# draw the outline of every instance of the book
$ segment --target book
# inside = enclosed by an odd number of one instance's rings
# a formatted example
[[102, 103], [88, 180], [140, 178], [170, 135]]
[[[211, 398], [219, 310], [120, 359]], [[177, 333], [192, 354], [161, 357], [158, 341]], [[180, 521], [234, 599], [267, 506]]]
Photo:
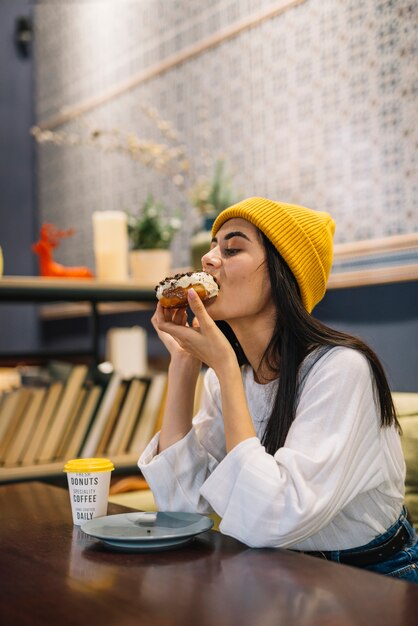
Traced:
[[4, 466], [16, 466], [21, 460], [26, 449], [37, 426], [37, 421], [43, 400], [46, 393], [46, 388], [39, 387], [31, 389], [31, 396], [27, 404], [18, 429], [16, 431], [8, 450], [4, 457]]
[[[68, 459], [75, 448], [78, 453], [92, 425], [97, 408], [102, 395], [110, 379], [111, 374], [104, 372], [99, 367], [91, 367], [80, 390], [72, 412], [69, 416], [63, 437], [57, 451], [57, 457], [61, 459], [66, 458]], [[91, 391], [95, 387], [97, 387], [93, 395], [93, 400], [91, 400], [86, 408], [86, 413], [84, 413], [84, 409]], [[79, 427], [80, 420], [82, 420], [82, 425]]]
[[159, 410], [158, 411], [157, 417], [155, 421], [154, 428], [152, 435], [153, 436], [158, 432], [161, 430], [164, 415], [167, 395], [168, 387], [168, 377], [167, 375], [166, 383], [164, 389], [162, 398]]
[[96, 452], [98, 456], [104, 454], [106, 451], [113, 433], [116, 426], [117, 419], [129, 388], [129, 381], [123, 380], [120, 384], [107, 420], [106, 425], [99, 442]]
[[78, 456], [80, 452], [81, 447], [93, 418], [102, 394], [102, 387], [99, 385], [95, 385], [90, 389], [86, 390], [86, 398], [82, 408], [74, 431], [66, 447], [65, 453], [65, 458], [69, 460]]
[[145, 380], [134, 378], [131, 382], [122, 409], [118, 418], [114, 433], [109, 444], [107, 451], [107, 455], [116, 455], [124, 453], [133, 431], [134, 425], [136, 424], [148, 385]]
[[65, 361], [55, 360], [50, 360], [47, 365], [46, 370], [51, 382], [54, 381], [60, 381], [64, 383], [67, 382], [72, 371], [74, 366], [73, 364]]
[[95, 455], [102, 434], [105, 428], [116, 394], [121, 382], [121, 376], [118, 372], [114, 371], [108, 380], [107, 385], [100, 402], [92, 424], [82, 448], [80, 455], [81, 457], [88, 458]]
[[38, 460], [42, 463], [52, 461], [56, 456], [59, 445], [68, 420], [71, 415], [79, 393], [88, 372], [88, 367], [83, 364], [73, 366], [66, 382], [56, 410], [45, 438]]
[[31, 396], [31, 390], [24, 387], [22, 387], [17, 390], [17, 397], [12, 410], [11, 415], [9, 415], [9, 421], [7, 429], [3, 435], [0, 448], [0, 462], [4, 462], [8, 456], [10, 448], [19, 429], [23, 415]]
[[120, 442], [133, 404], [133, 401], [139, 390], [139, 379], [133, 378], [126, 383], [128, 385], [124, 400], [116, 419], [114, 429], [106, 449], [106, 455], [109, 456], [116, 454]]
[[154, 433], [156, 424], [161, 406], [164, 396], [165, 389], [167, 382], [167, 373], [164, 372], [155, 374], [151, 380], [142, 411], [137, 425], [129, 445], [129, 453], [139, 455], [141, 454], [151, 439]]
[[62, 459], [66, 452], [67, 447], [74, 431], [86, 396], [87, 388], [81, 388], [79, 390], [71, 412], [69, 413], [67, 421], [63, 430], [61, 438], [55, 455], [57, 459]]
[[149, 388], [150, 387], [151, 379], [147, 378], [142, 378], [140, 381], [141, 385], [139, 391], [139, 396], [135, 399], [130, 416], [127, 423], [127, 426], [119, 443], [119, 446], [116, 454], [124, 454], [128, 452], [129, 444], [133, 436], [133, 434], [141, 417], [142, 411]]
[[[44, 383], [48, 380], [48, 387], [40, 414], [37, 422], [37, 426], [29, 443], [21, 461], [23, 465], [30, 465], [36, 463], [42, 454], [44, 445], [53, 423], [66, 384], [73, 369], [73, 364], [63, 361], [55, 360], [51, 360], [46, 367], [36, 371], [29, 371], [29, 377], [26, 369], [23, 376], [31, 380], [38, 380]], [[44, 462], [50, 460], [45, 458]]]
[[4, 397], [1, 405], [0, 418], [0, 454], [1, 452], [3, 439], [9, 427], [10, 421], [11, 421], [19, 398], [19, 390], [16, 390], [7, 392]]
[[41, 407], [40, 414], [37, 421], [36, 429], [28, 444], [21, 461], [22, 465], [32, 465], [38, 460], [41, 447], [42, 446], [53, 416], [58, 404], [59, 398], [63, 390], [63, 383], [60, 381], [54, 381], [47, 390], [44, 401]]

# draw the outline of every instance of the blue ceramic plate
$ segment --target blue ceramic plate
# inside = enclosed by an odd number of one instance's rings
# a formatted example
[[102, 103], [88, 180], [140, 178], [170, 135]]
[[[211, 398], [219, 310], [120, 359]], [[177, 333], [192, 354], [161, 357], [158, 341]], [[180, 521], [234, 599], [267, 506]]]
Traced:
[[124, 514], [113, 515], [96, 518], [84, 523], [81, 528], [87, 535], [100, 539], [110, 546], [121, 550], [142, 551], [160, 550], [185, 544], [197, 535], [211, 529], [214, 521], [206, 517], [195, 513], [169, 512], [133, 512]]
[[108, 540], [100, 539], [104, 544], [113, 550], [135, 552], [150, 552], [174, 549], [180, 547], [189, 543], [193, 540], [194, 536], [178, 539], [147, 541], [137, 541], [126, 542], [115, 540]]

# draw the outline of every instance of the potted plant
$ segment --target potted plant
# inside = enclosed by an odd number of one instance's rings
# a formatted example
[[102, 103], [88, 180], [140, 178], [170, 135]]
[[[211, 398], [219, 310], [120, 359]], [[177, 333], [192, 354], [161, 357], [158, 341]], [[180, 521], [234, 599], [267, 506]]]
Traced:
[[212, 179], [204, 179], [198, 182], [192, 190], [190, 196], [192, 204], [198, 211], [203, 219], [202, 229], [191, 238], [191, 248], [192, 264], [195, 269], [201, 269], [201, 258], [210, 247], [212, 225], [218, 214], [226, 208], [239, 201], [232, 187], [232, 178], [226, 173], [224, 160], [218, 159], [215, 164], [214, 171]]
[[138, 215], [127, 213], [128, 233], [130, 248], [130, 268], [132, 277], [141, 284], [148, 286], [153, 286], [163, 278], [169, 275], [171, 267], [171, 254], [170, 245], [175, 234], [179, 229], [181, 225], [180, 219], [176, 217], [168, 217], [165, 205], [160, 202], [156, 201], [152, 194], [149, 194]]

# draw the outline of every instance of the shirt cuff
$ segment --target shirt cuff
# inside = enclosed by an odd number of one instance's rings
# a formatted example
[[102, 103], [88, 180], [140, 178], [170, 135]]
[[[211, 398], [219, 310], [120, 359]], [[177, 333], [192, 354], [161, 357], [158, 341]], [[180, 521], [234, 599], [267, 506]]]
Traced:
[[138, 461], [138, 467], [141, 469], [158, 461], [164, 456], [165, 460], [174, 468], [179, 459], [184, 459], [184, 456], [190, 457], [191, 460], [198, 460], [201, 455], [201, 447], [193, 427], [189, 431], [184, 437], [158, 453], [158, 449], [160, 432], [156, 433], [147, 446], [141, 455]]
[[154, 435], [154, 436], [141, 454], [137, 463], [139, 467], [147, 465], [151, 463], [153, 459], [158, 456], [158, 448], [160, 435], [160, 431]]
[[204, 450], [200, 443], [193, 428], [183, 438], [157, 454], [158, 438], [154, 437], [143, 453], [138, 461], [138, 466], [153, 492], [159, 510], [178, 510], [206, 512], [207, 504], [201, 502], [200, 488], [217, 462]]
[[262, 447], [258, 437], [251, 437], [237, 444], [224, 458], [213, 471], [201, 488], [200, 493], [208, 502], [220, 517], [224, 515], [236, 483], [243, 468], [248, 463], [251, 452], [257, 452]]

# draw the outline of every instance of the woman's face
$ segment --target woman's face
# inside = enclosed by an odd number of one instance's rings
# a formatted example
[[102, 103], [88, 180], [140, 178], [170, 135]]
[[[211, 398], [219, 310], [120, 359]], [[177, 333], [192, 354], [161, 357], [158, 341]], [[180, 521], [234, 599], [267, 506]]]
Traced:
[[248, 321], [266, 315], [274, 317], [274, 306], [271, 299], [271, 289], [266, 260], [265, 250], [258, 230], [249, 222], [240, 218], [233, 218], [224, 223], [217, 233], [212, 242], [210, 251], [202, 257], [202, 265], [204, 270], [214, 276], [220, 287], [219, 295], [207, 305], [208, 312], [214, 320], [224, 320], [234, 326], [234, 322]]

